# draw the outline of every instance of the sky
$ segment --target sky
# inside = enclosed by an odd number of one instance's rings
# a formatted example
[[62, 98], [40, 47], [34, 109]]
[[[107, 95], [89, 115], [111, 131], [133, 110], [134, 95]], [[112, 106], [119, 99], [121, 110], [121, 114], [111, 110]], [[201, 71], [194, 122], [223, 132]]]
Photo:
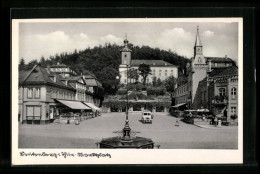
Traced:
[[52, 22], [36, 23], [38, 22], [25, 23], [19, 23], [19, 59], [24, 58], [26, 63], [34, 59], [40, 60], [41, 57], [49, 58], [49, 56], [65, 52], [69, 53], [75, 50], [83, 50], [88, 47], [93, 48], [94, 46], [103, 45], [106, 43], [115, 43], [123, 46], [123, 41], [127, 32], [127, 39], [134, 45], [142, 46], [143, 45], [166, 50], [170, 50], [188, 58], [191, 58], [194, 54], [193, 49], [195, 41], [197, 29], [197, 24], [199, 27], [200, 38], [203, 46], [203, 55], [207, 57], [224, 57], [225, 55], [237, 61], [238, 55], [238, 22], [213, 22], [195, 22], [144, 22], [140, 23], [130, 22]]

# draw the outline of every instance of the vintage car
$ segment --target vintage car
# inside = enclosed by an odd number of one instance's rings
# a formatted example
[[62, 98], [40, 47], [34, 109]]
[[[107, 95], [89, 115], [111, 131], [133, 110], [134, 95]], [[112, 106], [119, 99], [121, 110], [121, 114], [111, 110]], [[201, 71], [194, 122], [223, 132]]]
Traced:
[[152, 125], [152, 120], [154, 116], [153, 116], [152, 112], [148, 111], [143, 111], [142, 114], [141, 122], [144, 123], [151, 123]]

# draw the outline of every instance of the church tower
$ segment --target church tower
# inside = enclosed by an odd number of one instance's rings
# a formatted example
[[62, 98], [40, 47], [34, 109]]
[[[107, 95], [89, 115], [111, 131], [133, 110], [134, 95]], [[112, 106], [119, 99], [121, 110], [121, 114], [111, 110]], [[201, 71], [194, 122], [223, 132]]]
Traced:
[[198, 84], [198, 83], [206, 77], [207, 73], [207, 66], [205, 58], [203, 55], [203, 48], [202, 43], [200, 39], [199, 30], [199, 26], [197, 26], [197, 30], [194, 48], [194, 57], [191, 58], [191, 63], [189, 67], [188, 68], [188, 87], [190, 98], [190, 104], [189, 104], [191, 108], [196, 109], [196, 101], [194, 101], [195, 96], [197, 92]]
[[203, 47], [200, 39], [199, 30], [199, 26], [197, 26], [197, 31], [195, 43], [194, 48], [194, 58], [193, 63], [196, 64], [205, 64], [205, 59], [203, 55]]
[[126, 84], [127, 76], [127, 72], [126, 74], [127, 68], [127, 64], [129, 69], [130, 68], [131, 62], [131, 54], [132, 50], [128, 48], [128, 44], [127, 35], [125, 35], [124, 46], [120, 51], [121, 55], [121, 63], [119, 67], [120, 81], [122, 84]]
[[131, 52], [133, 51], [128, 48], [128, 43], [127, 36], [126, 34], [124, 42], [124, 46], [121, 50], [120, 53], [121, 51], [121, 64], [124, 65], [130, 65], [131, 61]]

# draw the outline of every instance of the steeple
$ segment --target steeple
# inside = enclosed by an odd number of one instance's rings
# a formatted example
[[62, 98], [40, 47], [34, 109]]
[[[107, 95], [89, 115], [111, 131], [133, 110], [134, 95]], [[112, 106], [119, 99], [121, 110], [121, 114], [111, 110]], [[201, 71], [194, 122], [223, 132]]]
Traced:
[[194, 50], [194, 57], [197, 55], [202, 55], [203, 54], [202, 51], [202, 47], [203, 47], [200, 39], [199, 32], [199, 26], [197, 26], [197, 31], [195, 43]]
[[126, 32], [125, 35], [124, 46], [127, 48], [128, 45], [127, 34]]
[[121, 54], [121, 61], [122, 59], [121, 63], [122, 62], [121, 64], [126, 65], [130, 65], [131, 61], [131, 54], [132, 50], [128, 48], [128, 44], [127, 35], [125, 32], [125, 38], [123, 42], [124, 42], [124, 47], [120, 50]]
[[197, 26], [197, 32], [195, 44], [195, 48], [197, 46], [202, 46], [199, 34], [199, 26]]

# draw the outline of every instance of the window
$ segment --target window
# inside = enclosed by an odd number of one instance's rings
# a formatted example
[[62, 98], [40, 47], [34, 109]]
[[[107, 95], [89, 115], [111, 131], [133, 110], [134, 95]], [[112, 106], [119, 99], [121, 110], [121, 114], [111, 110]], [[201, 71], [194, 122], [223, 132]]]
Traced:
[[219, 64], [215, 63], [215, 67], [219, 66], [217, 65]]
[[40, 88], [36, 88], [35, 91], [35, 98], [40, 98]]
[[219, 91], [219, 96], [225, 96], [225, 88], [220, 88]]
[[54, 82], [56, 82], [56, 76], [52, 76], [52, 77], [49, 78]]
[[28, 88], [27, 94], [27, 98], [33, 98], [33, 88]]
[[198, 61], [198, 63], [201, 63], [201, 58], [199, 56]]
[[232, 116], [234, 114], [236, 114], [236, 107], [231, 107], [231, 112]]
[[232, 99], [235, 99], [237, 94], [237, 90], [234, 86], [231, 90], [231, 95]]

